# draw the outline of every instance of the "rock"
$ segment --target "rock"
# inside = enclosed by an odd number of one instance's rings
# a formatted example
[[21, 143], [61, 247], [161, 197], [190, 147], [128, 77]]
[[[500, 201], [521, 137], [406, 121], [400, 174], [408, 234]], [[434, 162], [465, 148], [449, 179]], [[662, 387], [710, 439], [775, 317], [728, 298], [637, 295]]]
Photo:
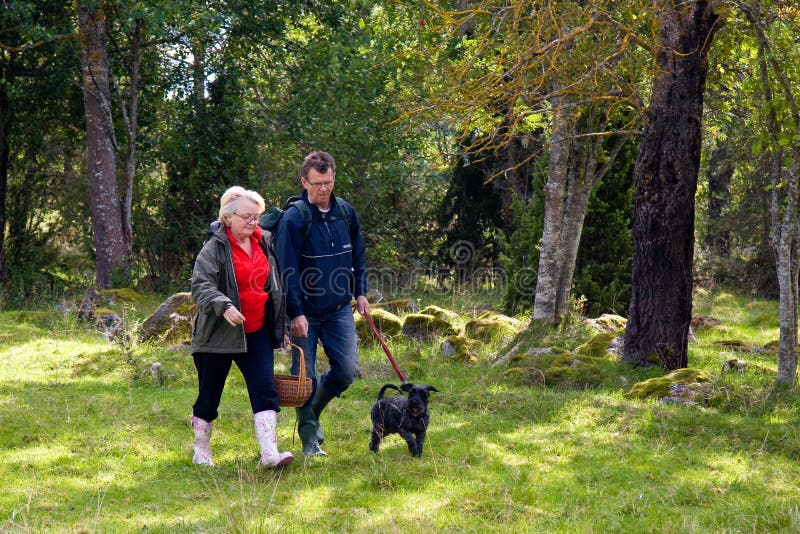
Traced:
[[576, 354], [599, 358], [604, 357], [609, 354], [612, 341], [620, 337], [617, 333], [607, 332], [600, 332], [574, 350]]
[[403, 315], [411, 313], [419, 313], [419, 307], [416, 301], [412, 299], [401, 299], [382, 302], [378, 302], [372, 305], [371, 310], [382, 309], [387, 311], [396, 315]]
[[128, 302], [143, 302], [143, 297], [131, 288], [118, 288], [114, 289], [108, 289], [103, 291], [104, 296], [112, 303], [116, 299]]
[[476, 363], [479, 358], [478, 350], [484, 345], [480, 341], [468, 338], [464, 336], [450, 335], [442, 342], [441, 349], [442, 353], [445, 358], [451, 361], [460, 361], [472, 363]]
[[586, 321], [587, 325], [594, 329], [604, 332], [610, 333], [611, 332], [617, 332], [626, 328], [627, 319], [621, 316], [613, 314], [604, 314], [594, 319], [589, 319]]
[[127, 338], [124, 328], [124, 323], [122, 318], [112, 310], [100, 308], [95, 310], [97, 319], [96, 322], [98, 330], [104, 335], [109, 342], [126, 340]]
[[680, 383], [710, 382], [712, 377], [707, 371], [693, 368], [682, 368], [674, 371], [664, 376], [649, 379], [634, 385], [624, 396], [628, 398], [644, 399], [651, 398], [661, 398], [671, 395], [671, 386]]
[[412, 338], [418, 341], [424, 341], [439, 336], [456, 335], [458, 332], [454, 325], [448, 321], [435, 316], [419, 313], [421, 314], [410, 314], [405, 317], [402, 328], [403, 333]]
[[722, 321], [713, 317], [709, 316], [698, 315], [692, 317], [690, 327], [696, 331], [699, 331], [703, 329], [722, 324]]
[[[386, 338], [400, 333], [404, 322], [397, 316], [386, 310], [378, 308], [371, 308], [370, 313], [376, 328], [382, 337]], [[360, 341], [377, 340], [369, 324], [364, 317], [355, 312], [354, 318], [358, 335]]]
[[714, 341], [712, 345], [732, 350], [748, 352], [754, 352], [756, 348], [761, 348], [754, 345], [740, 340], [722, 340]]
[[515, 335], [524, 328], [524, 324], [519, 320], [494, 312], [489, 311], [482, 314], [467, 323], [465, 327], [465, 332], [468, 337], [485, 341], [489, 341]]
[[193, 318], [195, 314], [195, 306], [191, 298], [191, 294], [187, 292], [175, 293], [158, 307], [154, 313], [146, 319], [139, 328], [138, 336], [139, 342], [146, 342], [151, 340], [168, 341], [182, 341], [191, 337]]
[[729, 372], [733, 371], [741, 373], [746, 369], [747, 363], [743, 361], [736, 359], [730, 359], [725, 362], [722, 367], [722, 372]]
[[776, 375], [778, 371], [757, 363], [748, 362], [734, 358], [725, 362], [722, 367], [722, 372], [754, 373], [764, 375]]
[[713, 388], [711, 384], [707, 382], [694, 382], [692, 383], [680, 383], [672, 384], [669, 388], [669, 394], [659, 398], [658, 402], [664, 404], [672, 404], [686, 406], [707, 405], [713, 393]]
[[426, 307], [418, 312], [420, 313], [434, 316], [451, 322], [456, 320], [460, 317], [458, 314], [450, 310], [445, 309], [440, 307], [431, 305]]

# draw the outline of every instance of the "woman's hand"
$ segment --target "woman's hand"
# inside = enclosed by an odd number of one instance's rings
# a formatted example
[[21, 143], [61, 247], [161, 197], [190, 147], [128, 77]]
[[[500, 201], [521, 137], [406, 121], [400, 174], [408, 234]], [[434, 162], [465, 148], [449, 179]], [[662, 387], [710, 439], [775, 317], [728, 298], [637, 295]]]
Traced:
[[224, 311], [223, 316], [227, 322], [233, 326], [242, 325], [245, 319], [245, 318], [241, 312], [234, 306], [230, 306]]

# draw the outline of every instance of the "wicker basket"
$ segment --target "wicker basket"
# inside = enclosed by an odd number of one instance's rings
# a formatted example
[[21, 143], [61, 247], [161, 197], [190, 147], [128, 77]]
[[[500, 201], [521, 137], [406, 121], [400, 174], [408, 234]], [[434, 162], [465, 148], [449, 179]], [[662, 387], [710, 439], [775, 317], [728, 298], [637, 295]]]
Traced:
[[312, 380], [306, 376], [305, 356], [301, 347], [291, 342], [290, 345], [296, 347], [300, 354], [300, 366], [299, 375], [277, 374], [274, 375], [274, 384], [279, 398], [278, 402], [281, 407], [299, 407], [304, 405], [307, 401], [312, 393], [313, 385]]

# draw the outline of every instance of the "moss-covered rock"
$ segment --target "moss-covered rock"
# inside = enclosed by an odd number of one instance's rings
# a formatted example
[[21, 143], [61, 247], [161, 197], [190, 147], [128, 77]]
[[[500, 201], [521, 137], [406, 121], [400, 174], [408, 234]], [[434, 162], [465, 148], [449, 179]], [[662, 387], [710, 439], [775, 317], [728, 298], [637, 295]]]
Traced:
[[139, 326], [138, 338], [140, 342], [152, 341], [173, 342], [185, 342], [191, 340], [192, 323], [196, 308], [189, 292], [181, 292], [172, 295], [163, 303]]
[[489, 341], [512, 336], [523, 330], [524, 325], [521, 321], [493, 311], [487, 311], [470, 321], [465, 326], [465, 332], [468, 337], [485, 341]]
[[[370, 315], [378, 331], [384, 338], [394, 336], [402, 331], [403, 321], [396, 315], [384, 309], [376, 308], [371, 308]], [[364, 341], [373, 341], [377, 339], [365, 318], [358, 313], [354, 313], [354, 318], [359, 340]]]
[[734, 358], [726, 361], [722, 367], [722, 372], [734, 372], [743, 373], [745, 372], [768, 375], [777, 375], [777, 371], [763, 365]]
[[584, 343], [579, 346], [575, 349], [575, 354], [598, 358], [604, 358], [609, 356], [610, 354], [609, 350], [614, 339], [618, 337], [624, 333], [624, 331], [617, 331], [613, 332], [601, 332], [597, 334]]
[[443, 356], [450, 361], [459, 361], [463, 362], [476, 363], [479, 358], [479, 351], [483, 344], [481, 341], [462, 336], [450, 335], [442, 342], [441, 349]]
[[708, 405], [714, 391], [712, 385], [707, 382], [693, 382], [689, 383], [680, 383], [672, 384], [669, 388], [669, 394], [659, 398], [659, 403], [666, 404], [676, 404], [686, 406]]
[[597, 386], [603, 379], [603, 374], [597, 362], [589, 358], [582, 358], [576, 357], [571, 359], [567, 365], [554, 365], [544, 370], [545, 383], [552, 386], [583, 388]]
[[529, 385], [541, 386], [545, 386], [545, 376], [542, 370], [534, 367], [515, 367], [507, 369], [503, 374], [504, 378], [517, 382]]
[[458, 320], [459, 316], [457, 313], [434, 305], [430, 305], [419, 311], [419, 313], [430, 315], [452, 322]]
[[411, 313], [419, 313], [419, 307], [416, 301], [412, 299], [400, 299], [396, 300], [378, 302], [372, 305], [371, 310], [382, 309], [396, 315], [405, 315]]
[[117, 299], [128, 302], [143, 302], [143, 297], [138, 293], [134, 290], [130, 288], [118, 288], [114, 289], [109, 289], [102, 291], [105, 295], [112, 299]]
[[636, 384], [624, 395], [628, 398], [640, 399], [661, 398], [670, 395], [670, 387], [676, 384], [682, 383], [684, 384], [700, 382], [709, 382], [712, 377], [707, 371], [694, 368], [684, 368], [673, 371], [665, 376], [652, 378]]
[[694, 331], [698, 331], [722, 324], [722, 321], [716, 318], [709, 316], [697, 315], [699, 316], [693, 316], [691, 320], [691, 327]]
[[714, 341], [713, 344], [715, 346], [724, 348], [729, 350], [733, 350], [747, 352], [755, 352], [757, 348], [754, 344], [735, 339], [730, 339], [728, 340], [722, 340]]
[[550, 348], [538, 348], [533, 351], [529, 351], [512, 359], [512, 366], [517, 369], [527, 369], [527, 375], [533, 378], [533, 383], [562, 388], [585, 388], [596, 387], [611, 377], [615, 370], [615, 363], [606, 356], [595, 357], [584, 354], [579, 354], [555, 347]]
[[588, 326], [601, 332], [617, 332], [625, 329], [627, 323], [627, 319], [621, 316], [614, 314], [605, 314], [593, 319], [588, 319], [586, 322]]
[[451, 322], [432, 315], [423, 314], [410, 314], [405, 317], [402, 328], [403, 333], [412, 338], [418, 341], [424, 341], [435, 337], [453, 335], [459, 334], [456, 328]]

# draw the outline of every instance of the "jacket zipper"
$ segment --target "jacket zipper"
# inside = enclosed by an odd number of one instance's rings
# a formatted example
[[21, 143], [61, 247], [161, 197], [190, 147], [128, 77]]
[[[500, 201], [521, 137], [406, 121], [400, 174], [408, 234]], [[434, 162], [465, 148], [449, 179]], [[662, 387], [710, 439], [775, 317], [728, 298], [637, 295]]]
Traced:
[[334, 241], [332, 233], [329, 226], [329, 223], [326, 221], [324, 224], [329, 234], [331, 245], [331, 249], [334, 249]]

